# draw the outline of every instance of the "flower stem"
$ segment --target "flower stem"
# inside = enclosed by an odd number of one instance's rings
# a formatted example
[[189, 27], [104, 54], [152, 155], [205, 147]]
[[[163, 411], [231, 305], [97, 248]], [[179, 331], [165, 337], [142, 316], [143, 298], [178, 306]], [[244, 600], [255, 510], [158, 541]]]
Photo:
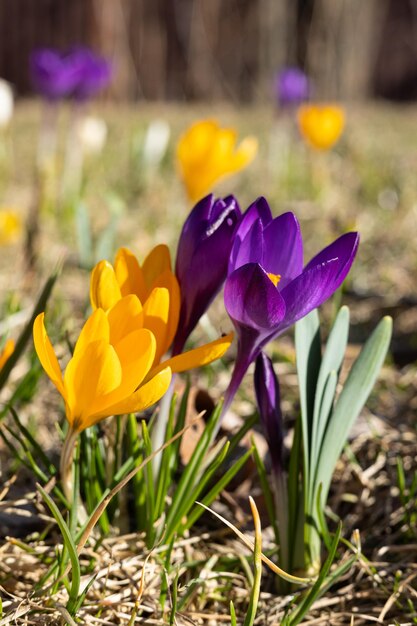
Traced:
[[[153, 428], [151, 434], [152, 449], [155, 450], [159, 448], [164, 444], [171, 406], [172, 399], [174, 394], [175, 382], [175, 374], [172, 375], [170, 386], [162, 398], [159, 405], [159, 411]], [[152, 467], [155, 484], [157, 483], [162, 456], [157, 454], [152, 460]]]
[[68, 430], [63, 446], [60, 461], [60, 473], [61, 481], [64, 493], [68, 501], [70, 506], [73, 500], [74, 485], [72, 469], [75, 445], [78, 437], [78, 432], [71, 427]]

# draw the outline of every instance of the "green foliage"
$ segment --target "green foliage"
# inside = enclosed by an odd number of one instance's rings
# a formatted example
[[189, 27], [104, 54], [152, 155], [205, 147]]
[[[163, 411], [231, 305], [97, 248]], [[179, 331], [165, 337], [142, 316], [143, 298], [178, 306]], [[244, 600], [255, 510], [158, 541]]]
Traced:
[[[255, 459], [266, 500], [266, 504], [280, 547], [280, 564], [287, 572], [304, 571], [311, 575], [320, 571], [322, 544], [326, 546], [329, 555], [310, 593], [287, 623], [291, 625], [300, 621], [319, 592], [335, 557], [340, 531], [332, 538], [327, 528], [324, 512], [334, 469], [347, 440], [349, 432], [371, 392], [386, 355], [391, 338], [392, 322], [390, 318], [384, 318], [369, 337], [351, 368], [341, 390], [337, 394], [340, 372], [345, 358], [349, 329], [349, 309], [343, 306], [339, 311], [330, 331], [325, 349], [321, 347], [319, 317], [316, 310], [297, 323], [295, 336], [301, 412], [296, 424], [287, 473], [281, 472], [273, 477], [274, 499], [268, 485], [265, 470], [259, 456], [255, 452]], [[280, 580], [280, 586], [285, 593], [289, 591], [288, 584]]]
[[15, 349], [1, 369], [0, 372], [0, 390], [3, 388], [7, 381], [12, 370], [20, 358], [25, 349], [28, 342], [32, 336], [32, 330], [34, 321], [38, 314], [44, 311], [59, 273], [61, 269], [57, 268], [47, 280], [42, 290], [34, 307], [30, 318], [24, 327], [16, 342]]

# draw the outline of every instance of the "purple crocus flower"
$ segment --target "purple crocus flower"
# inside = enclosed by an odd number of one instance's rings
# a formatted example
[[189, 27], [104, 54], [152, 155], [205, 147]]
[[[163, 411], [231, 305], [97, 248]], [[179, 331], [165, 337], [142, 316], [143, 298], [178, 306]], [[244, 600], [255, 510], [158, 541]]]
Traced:
[[84, 47], [77, 47], [72, 49], [71, 53], [71, 57], [74, 64], [80, 66], [80, 78], [74, 89], [74, 97], [79, 100], [87, 100], [94, 96], [100, 91], [107, 86], [111, 78], [112, 72], [112, 67], [110, 63], [107, 59], [96, 54], [88, 48]]
[[232, 378], [226, 395], [224, 409], [228, 407], [250, 363], [254, 361], [267, 343], [278, 336], [330, 297], [342, 283], [349, 271], [355, 257], [359, 241], [358, 233], [353, 232], [343, 235], [319, 253], [303, 269], [303, 247], [299, 224], [294, 214], [288, 211], [273, 220], [267, 201], [261, 197], [250, 206], [238, 227], [231, 254], [224, 295], [226, 308], [238, 334], [238, 351]]
[[227, 274], [228, 263], [234, 235], [241, 213], [238, 203], [232, 195], [222, 199], [216, 199], [210, 194], [198, 202], [193, 208], [183, 226], [178, 245], [176, 263], [176, 275], [180, 286], [181, 296], [181, 304], [179, 324], [173, 347], [173, 354], [180, 353], [188, 337], [222, 286]]
[[281, 106], [295, 106], [308, 99], [310, 92], [310, 81], [304, 72], [300, 69], [296, 67], [288, 67], [283, 69], [277, 74], [275, 88], [277, 100]]
[[254, 384], [259, 413], [261, 422], [268, 445], [275, 474], [279, 474], [283, 469], [283, 422], [280, 401], [280, 390], [278, 380], [275, 374], [272, 362], [262, 351], [256, 359], [254, 378]]
[[78, 64], [73, 64], [70, 54], [63, 54], [56, 50], [46, 48], [33, 51], [30, 56], [30, 73], [33, 84], [36, 90], [49, 100], [55, 100], [67, 97], [72, 94], [80, 79], [81, 69]]
[[57, 50], [47, 48], [34, 51], [30, 57], [30, 74], [35, 88], [45, 97], [50, 100], [56, 100], [68, 97], [73, 97], [79, 100], [84, 100], [93, 96], [108, 84], [111, 76], [111, 65], [106, 59], [95, 54], [89, 48], [81, 47], [75, 47], [63, 53]]

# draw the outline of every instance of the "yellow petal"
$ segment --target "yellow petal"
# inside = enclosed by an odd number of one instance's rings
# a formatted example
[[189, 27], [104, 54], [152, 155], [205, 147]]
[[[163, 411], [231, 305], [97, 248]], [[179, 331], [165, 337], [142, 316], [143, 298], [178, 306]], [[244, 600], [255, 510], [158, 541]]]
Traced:
[[154, 288], [144, 304], [143, 311], [144, 315], [143, 322], [143, 326], [151, 331], [155, 335], [157, 345], [155, 358], [155, 362], [158, 362], [166, 350], [166, 343], [170, 305], [170, 296], [167, 288]]
[[122, 378], [121, 389], [126, 393], [131, 393], [137, 389], [149, 371], [154, 361], [156, 348], [156, 341], [154, 336], [150, 330], [146, 329], [140, 329], [126, 336], [114, 346], [119, 358], [122, 368]]
[[231, 171], [235, 172], [239, 171], [244, 168], [252, 162], [256, 155], [258, 151], [258, 141], [255, 137], [249, 136], [242, 140], [237, 149], [234, 155], [233, 160], [231, 164]]
[[110, 407], [108, 407], [105, 414], [98, 413], [90, 416], [86, 423], [85, 427], [90, 426], [108, 415], [107, 411], [111, 411], [111, 414], [116, 415], [141, 411], [145, 410], [156, 402], [165, 394], [169, 387], [171, 381], [172, 375], [170, 368], [166, 367], [160, 371], [151, 379], [128, 398]]
[[60, 367], [56, 356], [46, 331], [44, 323], [44, 313], [40, 313], [36, 318], [33, 327], [33, 336], [35, 349], [42, 366], [49, 377], [65, 400], [65, 393], [63, 379]]
[[14, 351], [15, 347], [15, 343], [12, 339], [8, 339], [5, 343], [2, 351], [0, 354], [0, 369], [2, 369], [4, 365]]
[[168, 350], [175, 336], [178, 326], [181, 300], [179, 283], [175, 275], [171, 270], [165, 270], [156, 280], [153, 287], [163, 287], [167, 289], [169, 293], [169, 310], [166, 333], [165, 348], [162, 354]]
[[102, 260], [96, 265], [92, 271], [90, 281], [90, 299], [93, 309], [100, 308], [107, 310], [113, 306], [122, 296], [116, 277], [114, 270], [111, 264], [104, 260]]
[[234, 173], [248, 165], [257, 152], [257, 140], [253, 137], [248, 137], [236, 148], [236, 133], [234, 129], [222, 128], [214, 120], [203, 120], [192, 125], [180, 139], [177, 148], [177, 157], [181, 176], [186, 187], [187, 193], [192, 201], [196, 201], [207, 193], [219, 179], [228, 174]]
[[149, 377], [155, 375], [161, 368], [169, 366], [173, 373], [185, 371], [200, 366], [206, 365], [223, 356], [226, 351], [229, 347], [233, 339], [234, 333], [232, 332], [214, 341], [197, 348], [171, 358], [165, 361], [151, 370]]
[[131, 251], [126, 248], [120, 248], [116, 255], [114, 264], [117, 281], [120, 287], [121, 292], [123, 296], [130, 294], [136, 294], [142, 303], [145, 301], [147, 294], [147, 290], [142, 270], [135, 255]]
[[208, 150], [210, 149], [219, 127], [216, 121], [212, 120], [202, 120], [191, 125], [179, 139], [177, 147], [177, 158], [183, 173], [189, 165], [198, 161], [202, 163], [207, 154]]
[[143, 262], [142, 269], [148, 293], [155, 286], [154, 283], [160, 275], [167, 271], [171, 271], [171, 264], [169, 248], [164, 244], [160, 244], [152, 249]]
[[90, 412], [96, 414], [113, 414], [108, 411], [108, 407], [114, 405], [119, 402], [123, 401], [136, 391], [149, 371], [154, 360], [156, 345], [155, 339], [151, 332], [146, 329], [140, 329], [126, 336], [114, 347], [122, 368], [122, 373], [120, 385], [109, 393], [98, 397], [93, 404]]
[[120, 386], [122, 378], [122, 368], [114, 347], [102, 340], [92, 342], [83, 350], [72, 357], [67, 366], [64, 377], [67, 406], [67, 417], [71, 426], [80, 432], [86, 427], [86, 421], [94, 409], [100, 398], [109, 394]]
[[337, 141], [343, 131], [345, 120], [345, 115], [343, 110], [340, 106], [322, 105], [302, 105], [298, 111], [298, 122], [300, 131], [305, 140], [314, 148], [324, 150], [330, 149]]
[[94, 311], [89, 317], [85, 323], [81, 331], [75, 346], [73, 356], [76, 356], [80, 352], [84, 351], [89, 344], [95, 341], [103, 340], [108, 344], [110, 336], [108, 319], [103, 309], [99, 308]]
[[122, 298], [107, 312], [107, 316], [110, 329], [110, 343], [114, 345], [127, 335], [143, 327], [143, 322], [144, 316], [141, 303], [136, 295], [132, 294]]
[[7, 245], [15, 243], [19, 238], [22, 232], [22, 222], [20, 217], [15, 211], [6, 209], [0, 209], [0, 245]]

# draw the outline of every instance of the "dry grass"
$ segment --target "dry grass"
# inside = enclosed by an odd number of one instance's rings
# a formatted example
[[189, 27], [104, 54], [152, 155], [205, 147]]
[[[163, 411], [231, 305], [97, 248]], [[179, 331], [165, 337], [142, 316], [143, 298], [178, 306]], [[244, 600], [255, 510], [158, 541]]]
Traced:
[[[363, 340], [377, 320], [386, 312], [394, 315], [393, 359], [387, 366], [350, 439], [350, 444], [337, 468], [329, 506], [330, 520], [342, 519], [346, 539], [359, 530], [363, 557], [333, 588], [312, 607], [303, 625], [417, 624], [417, 533], [415, 500], [401, 501], [396, 462], [401, 458], [409, 487], [417, 466], [417, 371], [412, 364], [417, 358], [417, 302], [415, 294], [417, 259], [415, 240], [417, 185], [414, 168], [417, 162], [417, 109], [352, 108], [347, 136], [335, 155], [319, 155], [316, 163], [307, 163], [313, 158], [298, 146], [297, 166], [287, 176], [282, 173], [280, 146], [270, 129], [279, 129], [270, 112], [261, 110], [236, 111], [219, 107], [217, 111], [225, 123], [236, 123], [242, 131], [258, 132], [262, 142], [260, 157], [251, 170], [231, 183], [222, 183], [220, 190], [236, 189], [243, 207], [258, 195], [266, 194], [277, 214], [288, 207], [298, 212], [309, 255], [347, 228], [358, 227], [362, 235], [362, 246], [348, 286], [347, 300], [352, 307], [353, 343]], [[172, 167], [166, 164], [160, 176], [143, 182], [127, 147], [146, 121], [160, 115], [170, 121], [175, 137], [186, 122], [208, 111], [161, 106], [122, 110], [103, 109], [110, 128], [110, 142], [99, 165], [91, 164], [91, 179], [86, 196], [97, 225], [101, 224], [108, 189], [118, 192], [127, 206], [120, 228], [120, 244], [128, 243], [143, 256], [154, 242], [167, 240], [173, 244], [187, 207]], [[33, 478], [20, 468], [16, 475], [6, 450], [0, 446], [4, 482], [0, 496], [0, 530], [4, 538], [0, 547], [0, 588], [4, 618], [0, 624], [74, 624], [64, 609], [68, 597], [65, 588], [40, 596], [33, 595], [33, 586], [40, 580], [61, 539], [34, 489]], [[82, 566], [97, 575], [78, 616], [80, 624], [161, 624], [169, 622], [170, 591], [164, 616], [158, 600], [165, 575], [160, 546], [149, 554], [141, 537], [133, 532], [87, 545], [81, 556]], [[188, 597], [176, 618], [176, 624], [229, 625], [229, 600], [233, 599], [238, 615], [245, 615], [250, 587], [245, 548], [229, 532], [207, 515], [189, 536], [175, 544], [168, 576], [170, 590], [179, 571], [179, 597]], [[19, 207], [24, 215], [33, 200], [33, 165], [37, 109], [31, 102], [20, 107], [12, 134], [14, 160], [3, 178], [3, 203]], [[55, 294], [56, 328], [72, 332], [84, 313], [88, 281], [88, 274], [68, 264]], [[57, 435], [50, 429], [61, 413], [51, 388], [42, 380], [34, 403], [21, 409], [25, 420], [37, 421], [41, 442], [52, 457], [57, 454]], [[16, 298], [20, 306], [29, 306], [40, 277], [26, 278], [21, 251], [2, 253], [1, 292]], [[51, 216], [44, 216], [41, 244], [41, 274], [54, 258], [66, 251], [73, 260], [74, 237], [69, 225], [60, 228]], [[251, 533], [246, 494], [254, 494], [263, 508], [255, 472], [245, 476], [245, 488], [224, 494], [217, 505], [221, 513]], [[277, 626], [294, 598], [276, 595], [274, 576], [265, 570], [256, 625]], [[273, 349], [287, 360], [279, 364], [286, 413], [290, 422], [297, 409], [292, 343], [286, 339]], [[264, 518], [264, 552], [273, 549], [272, 536]], [[234, 405], [237, 412], [251, 406], [250, 390]], [[308, 182], [299, 167], [307, 164], [311, 168]], [[220, 378], [218, 394], [227, 383], [224, 373]], [[339, 561], [350, 553], [347, 547], [338, 554]]]

